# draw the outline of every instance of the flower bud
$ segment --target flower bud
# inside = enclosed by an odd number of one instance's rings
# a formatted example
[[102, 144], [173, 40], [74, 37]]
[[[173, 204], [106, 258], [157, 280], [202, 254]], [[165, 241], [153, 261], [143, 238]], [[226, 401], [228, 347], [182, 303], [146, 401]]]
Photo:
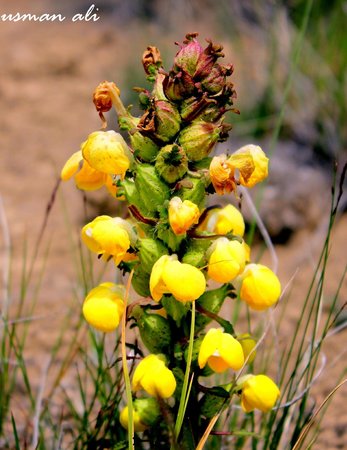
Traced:
[[204, 50], [196, 39], [198, 33], [192, 33], [186, 35], [186, 39], [181, 47], [174, 60], [174, 65], [178, 68], [192, 76], [195, 74], [197, 67], [198, 62]]
[[182, 102], [180, 108], [181, 117], [184, 121], [189, 122], [201, 117], [210, 104], [216, 105], [216, 100], [210, 99], [205, 95], [198, 98], [194, 96], [187, 99]]
[[113, 284], [115, 283], [107, 282], [101, 284], [90, 291], [84, 301], [83, 306], [83, 314], [87, 322], [96, 329], [105, 332], [110, 332], [115, 330], [118, 326], [124, 311], [124, 300], [123, 302], [125, 291], [124, 286]]
[[260, 147], [255, 145], [250, 144], [242, 147], [231, 155], [227, 161], [228, 166], [232, 168], [232, 170], [238, 169], [239, 173], [239, 181], [241, 185], [250, 188], [259, 182], [263, 181], [268, 176], [268, 159]]
[[170, 192], [169, 188], [166, 183], [162, 181], [157, 172], [153, 166], [148, 164], [142, 164], [136, 166], [136, 173], [135, 184], [137, 192], [141, 199], [145, 207], [152, 213], [157, 213], [159, 206], [162, 206], [165, 201], [169, 198]]
[[[161, 416], [160, 407], [156, 399], [152, 398], [138, 398], [133, 401], [133, 415], [134, 431], [139, 432], [143, 431], [149, 427], [154, 426]], [[120, 414], [120, 422], [124, 429], [128, 429], [129, 417], [129, 413], [128, 406], [123, 408]]]
[[229, 241], [227, 238], [223, 237], [217, 239], [211, 246], [209, 250], [208, 274], [210, 278], [218, 282], [227, 283], [231, 281], [239, 275], [244, 270], [246, 257], [246, 253], [244, 245], [236, 240]]
[[161, 316], [157, 314], [149, 314], [144, 311], [137, 320], [137, 322], [142, 341], [143, 343], [151, 353], [166, 353], [171, 345], [172, 341], [172, 337], [171, 330], [168, 320]]
[[142, 58], [142, 63], [145, 71], [147, 75], [155, 75], [156, 71], [162, 66], [162, 61], [159, 49], [157, 47], [153, 46], [148, 46], [146, 50], [144, 52]]
[[183, 201], [178, 197], [173, 197], [169, 203], [169, 222], [172, 229], [176, 235], [180, 235], [185, 234], [188, 229], [194, 224], [198, 223], [199, 218], [200, 214], [199, 208], [195, 204], [188, 200]]
[[211, 40], [206, 40], [209, 44], [203, 51], [197, 63], [196, 68], [195, 77], [201, 79], [207, 77], [210, 73], [215, 63], [219, 57], [224, 57], [224, 53], [222, 52], [223, 46], [219, 44], [213, 44]]
[[168, 76], [167, 74], [163, 81], [163, 89], [166, 97], [170, 100], [174, 102], [179, 102], [193, 93], [194, 89], [194, 82], [191, 76], [187, 72], [181, 71], [177, 73], [171, 71]]
[[202, 81], [202, 86], [211, 94], [217, 94], [222, 91], [225, 85], [226, 81], [226, 76], [230, 76], [233, 71], [233, 65], [223, 66], [219, 64], [215, 64], [207, 75]]
[[143, 116], [142, 116], [138, 125], [138, 129], [151, 138], [165, 143], [171, 141], [176, 136], [180, 129], [181, 119], [178, 111], [172, 103], [164, 100], [154, 101], [153, 106], [145, 112]]
[[155, 166], [158, 172], [163, 179], [168, 183], [174, 183], [180, 179], [184, 176], [188, 169], [188, 160], [186, 155], [183, 149], [174, 143], [173, 145], [167, 145], [161, 149], [157, 157]]
[[220, 234], [226, 234], [230, 233], [243, 237], [245, 229], [245, 225], [243, 217], [241, 213], [237, 208], [230, 204], [223, 208], [214, 210], [209, 219], [207, 225], [207, 230], [213, 233]]
[[198, 161], [206, 157], [212, 150], [214, 146], [219, 139], [221, 131], [221, 126], [217, 124], [213, 123], [199, 121], [195, 121], [183, 129], [179, 135], [178, 139], [180, 144], [185, 151], [190, 161]]
[[134, 134], [130, 134], [130, 138], [131, 146], [134, 151], [134, 157], [138, 157], [143, 160], [147, 162], [151, 162], [155, 159], [159, 151], [158, 145], [153, 142], [149, 137], [143, 135], [137, 130]]
[[280, 395], [279, 387], [266, 375], [247, 375], [239, 379], [238, 384], [242, 389], [241, 402], [242, 409], [246, 412], [250, 412], [256, 409], [266, 412], [270, 411], [274, 406]]
[[150, 274], [155, 263], [161, 256], [168, 254], [168, 250], [159, 240], [150, 238], [143, 238], [138, 240], [137, 247], [139, 251], [139, 256], [141, 264], [141, 268], [147, 273]]
[[240, 343], [242, 347], [244, 353], [245, 361], [248, 357], [247, 363], [249, 364], [254, 361], [256, 355], [256, 351], [254, 350], [257, 343], [256, 340], [251, 337], [250, 334], [246, 333], [237, 336], [237, 339]]
[[206, 282], [204, 275], [200, 270], [193, 266], [178, 261], [176, 255], [172, 255], [170, 256], [164, 255], [154, 264], [150, 279], [150, 287], [152, 298], [158, 302], [161, 298], [163, 294], [168, 293], [172, 294], [178, 301], [187, 302], [195, 300], [201, 296], [205, 290]]
[[203, 368], [207, 363], [214, 372], [221, 373], [230, 368], [234, 370], [238, 370], [244, 365], [244, 356], [241, 344], [231, 335], [223, 332], [222, 328], [211, 328], [207, 333], [202, 341], [199, 353], [198, 360], [199, 367]]
[[91, 167], [104, 173], [110, 174], [119, 175], [123, 178], [130, 165], [129, 159], [127, 155], [129, 153], [127, 145], [121, 135], [112, 130], [108, 131], [98, 131], [90, 134], [87, 140], [82, 147], [83, 158], [88, 162]]
[[[197, 307], [201, 307], [208, 312], [215, 314], [218, 314], [227, 296], [228, 286], [225, 284], [220, 287], [220, 288], [207, 291], [197, 300]], [[202, 329], [209, 323], [213, 320], [203, 313], [197, 313], [195, 321], [195, 325], [197, 330]]]
[[240, 292], [240, 298], [248, 304], [250, 308], [260, 311], [264, 310], [274, 305], [279, 299], [281, 292], [281, 285], [277, 276], [266, 266], [259, 264], [248, 264], [242, 276], [241, 274], [242, 282]]
[[176, 388], [176, 381], [172, 371], [167, 368], [164, 362], [164, 358], [159, 355], [151, 354], [142, 360], [136, 368], [133, 375], [132, 386], [135, 392], [143, 388], [150, 396], [165, 398], [171, 397]]

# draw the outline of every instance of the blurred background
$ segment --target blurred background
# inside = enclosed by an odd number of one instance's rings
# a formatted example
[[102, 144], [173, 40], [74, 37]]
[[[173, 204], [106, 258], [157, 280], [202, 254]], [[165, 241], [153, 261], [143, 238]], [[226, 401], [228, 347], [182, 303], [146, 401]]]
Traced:
[[[84, 0], [37, 0], [33, 2], [0, 0], [0, 13], [62, 14], [67, 17], [64, 22], [0, 22], [0, 56], [2, 63], [0, 82], [1, 121], [0, 126], [0, 192], [2, 203], [1, 255], [4, 262], [3, 290], [6, 291], [6, 273], [11, 272], [10, 304], [16, 305], [23, 296], [20, 280], [30, 270], [26, 294], [31, 301], [23, 306], [23, 315], [34, 316], [29, 332], [31, 345], [25, 350], [33, 379], [40, 379], [42, 363], [50, 352], [67, 314], [79, 314], [80, 305], [77, 301], [71, 306], [71, 295], [79, 275], [71, 255], [76, 249], [76, 239], [86, 214], [92, 216], [114, 210], [115, 206], [103, 192], [88, 194], [86, 202], [71, 182], [62, 186], [49, 218], [43, 241], [38, 250], [37, 241], [56, 180], [66, 159], [77, 150], [88, 134], [100, 128], [100, 121], [91, 99], [94, 88], [103, 80], [116, 81], [125, 104], [133, 104], [133, 113], [138, 111], [137, 94], [131, 89], [135, 86], [148, 87], [141, 64], [142, 53], [149, 44], [160, 48], [165, 69], [170, 69], [177, 47], [174, 42], [182, 42], [187, 32], [199, 32], [199, 41], [209, 38], [224, 45], [225, 61], [234, 64], [233, 80], [238, 96], [234, 106], [240, 110], [240, 115], [231, 114], [228, 119], [233, 125], [229, 141], [219, 146], [218, 151], [233, 151], [243, 144], [256, 142], [271, 158], [269, 181], [261, 190], [259, 208], [265, 224], [275, 244], [280, 263], [279, 273], [284, 285], [294, 278], [292, 300], [296, 300], [288, 313], [288, 334], [300, 311], [300, 295], [306, 287], [317, 255], [323, 243], [329, 215], [333, 167], [337, 161], [339, 174], [347, 155], [347, 2], [342, 0], [291, 0], [287, 1], [227, 0], [101, 0], [95, 3], [100, 17], [98, 21], [71, 22], [71, 16], [86, 13], [92, 2]], [[326, 295], [333, 297], [346, 263], [347, 223], [346, 215], [347, 197], [344, 193], [334, 234]], [[335, 407], [322, 425], [324, 432], [318, 444], [323, 448], [343, 448], [346, 440], [347, 414], [341, 397], [333, 402]], [[317, 388], [317, 401], [327, 395], [344, 365], [341, 357]], [[335, 356], [344, 350], [342, 331], [330, 351]], [[21, 383], [19, 379], [17, 408], [24, 413], [25, 403], [21, 403]], [[343, 284], [340, 306], [347, 300], [347, 289]], [[68, 329], [61, 338], [68, 347], [70, 336]], [[109, 113], [109, 125], [113, 128], [115, 116]], [[245, 208], [246, 219], [252, 220], [250, 212]], [[63, 381], [68, 389], [68, 375]]]

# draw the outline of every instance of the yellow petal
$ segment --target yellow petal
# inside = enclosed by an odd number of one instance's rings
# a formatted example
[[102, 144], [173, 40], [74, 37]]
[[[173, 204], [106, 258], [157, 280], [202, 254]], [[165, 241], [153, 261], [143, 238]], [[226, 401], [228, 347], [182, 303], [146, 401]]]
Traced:
[[61, 178], [64, 182], [65, 181], [69, 180], [78, 170], [82, 161], [83, 161], [82, 151], [80, 150], [76, 152], [75, 152], [66, 162], [61, 172]]
[[108, 216], [99, 216], [91, 222], [83, 227], [81, 236], [84, 242], [90, 250], [99, 254], [103, 254], [106, 253], [115, 257], [115, 263], [118, 265], [125, 255], [130, 246], [130, 240], [128, 232], [126, 231], [127, 225], [123, 219], [117, 218], [112, 218]]
[[89, 164], [84, 160], [81, 168], [75, 176], [75, 181], [76, 185], [79, 189], [89, 191], [96, 190], [100, 188], [105, 184], [106, 178], [106, 174], [96, 170], [89, 166]]
[[168, 290], [178, 301], [185, 302], [196, 300], [205, 292], [206, 282], [204, 275], [199, 269], [189, 264], [181, 263], [178, 261], [169, 261], [164, 268], [162, 278]]
[[228, 165], [226, 155], [222, 154], [223, 155], [213, 157], [210, 166], [209, 171], [212, 183], [217, 194], [222, 195], [226, 193], [230, 193], [236, 189], [236, 183], [234, 177], [234, 171], [232, 166]]
[[243, 366], [244, 362], [244, 355], [243, 350], [241, 345], [234, 337], [227, 333], [223, 333], [220, 344], [219, 349], [220, 357], [225, 361], [226, 365], [234, 370], [239, 370]]
[[163, 295], [164, 294], [169, 292], [165, 283], [163, 279], [163, 272], [164, 268], [168, 262], [173, 258], [167, 255], [163, 255], [155, 263], [152, 268], [150, 279], [150, 290], [152, 298], [156, 301], [159, 302]]
[[208, 366], [216, 373], [222, 373], [226, 371], [229, 367], [229, 366], [226, 361], [219, 356], [212, 355], [208, 360]]
[[169, 207], [169, 222], [171, 227], [176, 235], [181, 235], [185, 233], [192, 225], [197, 223], [199, 219], [200, 214], [198, 206], [191, 201], [187, 200], [182, 201], [179, 197], [174, 197], [170, 200]]
[[211, 231], [217, 234], [222, 234], [233, 233], [234, 235], [243, 236], [245, 229], [245, 225], [243, 217], [240, 211], [234, 206], [229, 204], [223, 208], [215, 212], [211, 217], [212, 227]]
[[240, 293], [240, 298], [248, 304], [252, 309], [262, 311], [274, 305], [279, 299], [281, 292], [281, 285], [277, 276], [267, 267], [260, 264], [250, 264], [246, 269], [242, 277], [242, 281]]
[[[134, 431], [136, 432], [140, 432], [145, 430], [149, 427], [141, 422], [141, 418], [138, 412], [134, 409], [133, 410], [133, 415]], [[119, 420], [123, 428], [128, 429], [129, 417], [128, 418], [129, 414], [128, 406], [124, 407], [120, 414]]]
[[240, 183], [249, 188], [253, 187], [257, 183], [263, 181], [268, 175], [268, 159], [262, 149], [258, 146], [250, 144], [242, 147], [229, 157], [227, 163], [232, 170], [238, 169], [240, 174]]
[[208, 266], [208, 276], [217, 282], [226, 283], [231, 281], [242, 272], [245, 266], [246, 253], [243, 244], [235, 240], [231, 241], [224, 237], [216, 240], [214, 244], [214, 248], [210, 256]]
[[83, 304], [83, 314], [87, 322], [96, 329], [105, 332], [110, 332], [114, 330], [118, 327], [121, 318], [124, 311], [124, 304], [123, 299], [124, 295], [124, 291], [123, 287], [118, 286], [113, 283], [103, 283], [89, 292]]
[[89, 164], [93, 168], [107, 174], [112, 174], [119, 175], [123, 178], [130, 164], [129, 159], [126, 154], [127, 150], [127, 146], [124, 140], [120, 134], [111, 130], [106, 132], [98, 131], [90, 134], [82, 149], [83, 157]]
[[176, 388], [176, 381], [172, 372], [165, 365], [164, 361], [158, 356], [153, 354], [144, 358], [135, 369], [132, 382], [133, 390], [136, 391], [143, 388], [148, 394], [157, 397], [168, 398], [173, 394]]
[[272, 409], [280, 395], [280, 392], [277, 386], [270, 378], [265, 375], [255, 375], [247, 379], [243, 385], [242, 390], [241, 405], [246, 412], [248, 412], [254, 409], [258, 409], [264, 412], [266, 412]]
[[205, 335], [200, 348], [198, 358], [198, 363], [200, 368], [204, 368], [208, 360], [214, 353], [218, 348], [222, 333], [223, 333], [222, 329], [211, 328]]

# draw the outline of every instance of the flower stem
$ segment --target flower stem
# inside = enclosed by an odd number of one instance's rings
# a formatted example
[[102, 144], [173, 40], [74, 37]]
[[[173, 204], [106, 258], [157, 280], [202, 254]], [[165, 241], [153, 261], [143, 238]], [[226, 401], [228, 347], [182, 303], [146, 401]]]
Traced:
[[175, 426], [175, 437], [177, 443], [181, 429], [186, 409], [188, 403], [188, 399], [190, 388], [188, 393], [188, 387], [189, 377], [192, 359], [194, 338], [195, 324], [195, 301], [193, 301], [192, 304], [191, 322], [189, 344], [188, 348], [187, 363], [186, 368], [182, 390], [179, 407], [177, 418]]
[[118, 118], [126, 119], [130, 123], [132, 127], [136, 127], [136, 124], [133, 117], [131, 116], [129, 112], [125, 107], [119, 96], [118, 92], [116, 88], [112, 83], [108, 83], [108, 89], [110, 96], [112, 100], [112, 104], [118, 116]]
[[134, 269], [130, 273], [129, 278], [127, 283], [126, 292], [124, 300], [124, 313], [122, 318], [121, 331], [122, 340], [121, 338], [122, 361], [123, 371], [125, 383], [127, 403], [128, 409], [128, 450], [134, 450], [134, 431], [133, 412], [133, 408], [131, 387], [128, 368], [127, 363], [126, 344], [125, 339], [127, 310], [126, 305], [129, 297], [129, 293], [131, 285], [132, 275], [133, 277]]

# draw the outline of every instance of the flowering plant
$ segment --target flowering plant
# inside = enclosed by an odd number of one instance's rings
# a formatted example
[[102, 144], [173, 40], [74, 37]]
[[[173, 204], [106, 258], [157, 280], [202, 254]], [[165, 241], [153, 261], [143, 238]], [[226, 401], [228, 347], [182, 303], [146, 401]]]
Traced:
[[[158, 48], [148, 47], [143, 56], [143, 65], [153, 90], [138, 89], [140, 102], [144, 110], [142, 117], [134, 117], [121, 101], [119, 88], [113, 83], [104, 81], [96, 88], [93, 99], [103, 123], [103, 129], [92, 133], [65, 165], [60, 176], [64, 180], [74, 177], [78, 189], [93, 190], [105, 186], [115, 198], [126, 203], [128, 207], [124, 217], [99, 216], [82, 228], [81, 237], [87, 248], [106, 260], [111, 260], [124, 275], [129, 274], [127, 287], [109, 282], [104, 282], [90, 291], [83, 304], [83, 315], [91, 326], [105, 333], [115, 331], [122, 319], [124, 327], [122, 337], [125, 349], [125, 325], [129, 324], [138, 329], [142, 344], [132, 357], [141, 358], [132, 375], [132, 386], [127, 382], [127, 403], [117, 412], [120, 424], [128, 430], [129, 449], [133, 444], [133, 434], [137, 434], [140, 441], [149, 441], [151, 448], [202, 448], [207, 428], [231, 403], [238, 405], [247, 413], [255, 409], [266, 412], [274, 407], [280, 395], [278, 387], [267, 375], [247, 373], [256, 353], [256, 340], [244, 330], [236, 330], [236, 325], [219, 314], [224, 303], [231, 303], [238, 297], [254, 310], [262, 311], [275, 305], [281, 295], [281, 285], [275, 273], [263, 265], [251, 263], [250, 250], [243, 238], [245, 227], [242, 215], [236, 206], [207, 206], [207, 195], [234, 193], [236, 198], [239, 184], [250, 189], [268, 176], [268, 159], [260, 147], [252, 144], [244, 146], [230, 155], [210, 156], [216, 144], [227, 139], [231, 126], [225, 122], [225, 113], [231, 110], [236, 93], [229, 77], [233, 71], [232, 65], [223, 65], [219, 61], [223, 56], [222, 47], [211, 42], [203, 49], [195, 34], [188, 34], [177, 53], [171, 71], [165, 72]], [[120, 129], [127, 133], [129, 145], [115, 130], [103, 131], [107, 124], [104, 114], [114, 106], [117, 113]], [[219, 374], [224, 373], [229, 383], [210, 387]], [[124, 378], [128, 379], [127, 355], [123, 353]], [[219, 327], [207, 328], [213, 320]], [[135, 299], [128, 306], [130, 296]], [[130, 283], [134, 292], [129, 293]]]

